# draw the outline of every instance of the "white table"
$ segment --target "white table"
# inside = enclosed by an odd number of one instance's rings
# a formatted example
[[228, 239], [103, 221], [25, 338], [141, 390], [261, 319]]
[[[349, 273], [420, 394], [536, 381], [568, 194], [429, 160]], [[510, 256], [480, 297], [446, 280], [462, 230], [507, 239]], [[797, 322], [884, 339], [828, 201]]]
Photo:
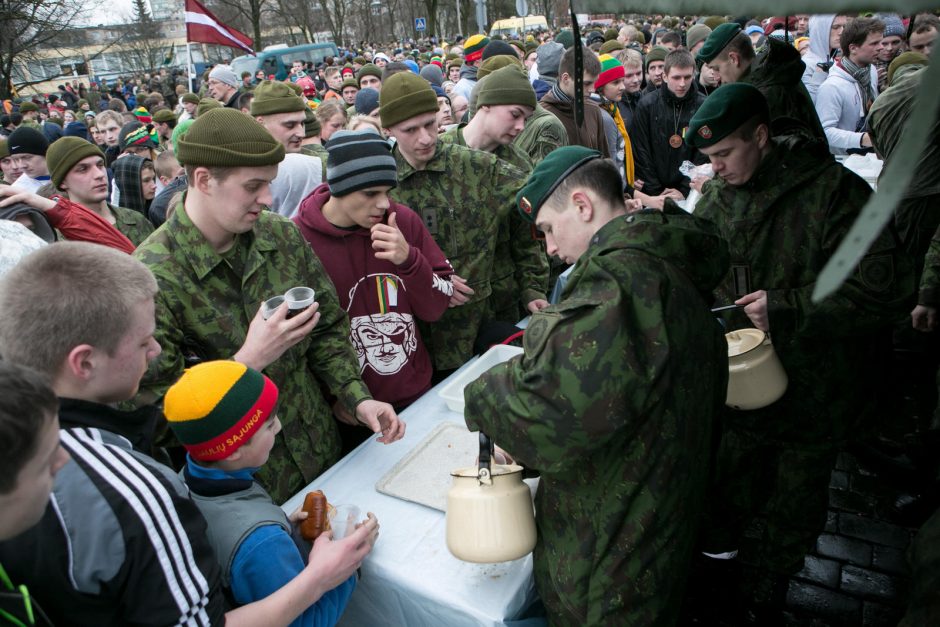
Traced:
[[427, 625], [468, 626], [498, 626], [518, 616], [535, 598], [531, 555], [512, 562], [488, 565], [467, 563], [454, 558], [447, 549], [445, 539], [445, 515], [439, 511], [382, 494], [374, 490], [375, 483], [418, 444], [437, 424], [447, 421], [464, 424], [463, 416], [448, 410], [437, 391], [449, 381], [444, 381], [422, 397], [400, 415], [408, 423], [405, 438], [387, 446], [376, 441], [374, 435], [282, 506], [288, 514], [301, 505], [304, 495], [311, 490], [322, 489], [332, 503], [353, 504], [376, 514], [381, 526], [379, 539], [373, 551], [363, 563], [361, 579], [339, 624], [347, 626], [397, 625], [411, 627]]

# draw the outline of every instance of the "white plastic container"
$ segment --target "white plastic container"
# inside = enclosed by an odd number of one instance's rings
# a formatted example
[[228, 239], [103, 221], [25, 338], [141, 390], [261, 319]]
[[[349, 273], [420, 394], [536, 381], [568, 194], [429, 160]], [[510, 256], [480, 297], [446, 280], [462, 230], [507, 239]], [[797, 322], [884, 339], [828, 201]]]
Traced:
[[464, 393], [465, 387], [494, 366], [524, 352], [522, 348], [505, 345], [495, 345], [488, 350], [475, 361], [453, 378], [439, 393], [450, 410], [459, 413], [463, 413], [465, 408]]

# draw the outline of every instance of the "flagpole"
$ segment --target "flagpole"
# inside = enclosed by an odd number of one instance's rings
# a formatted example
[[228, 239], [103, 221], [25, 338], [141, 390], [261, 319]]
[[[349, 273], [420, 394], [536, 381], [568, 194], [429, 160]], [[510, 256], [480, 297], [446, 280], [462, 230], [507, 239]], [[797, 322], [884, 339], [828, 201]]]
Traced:
[[188, 91], [195, 92], [194, 78], [193, 74], [194, 70], [191, 51], [191, 45], [188, 39], [186, 43], [187, 53], [187, 72], [189, 88]]

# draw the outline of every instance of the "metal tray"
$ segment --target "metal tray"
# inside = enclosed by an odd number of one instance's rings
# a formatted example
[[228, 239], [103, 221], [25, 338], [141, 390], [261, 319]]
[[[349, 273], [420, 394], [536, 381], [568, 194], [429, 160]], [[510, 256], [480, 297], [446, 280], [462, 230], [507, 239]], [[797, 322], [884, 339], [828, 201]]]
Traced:
[[471, 432], [463, 425], [447, 422], [438, 425], [385, 475], [375, 485], [376, 490], [381, 493], [442, 511], [446, 511], [447, 494], [452, 483], [451, 470], [474, 465], [479, 453], [479, 432]]

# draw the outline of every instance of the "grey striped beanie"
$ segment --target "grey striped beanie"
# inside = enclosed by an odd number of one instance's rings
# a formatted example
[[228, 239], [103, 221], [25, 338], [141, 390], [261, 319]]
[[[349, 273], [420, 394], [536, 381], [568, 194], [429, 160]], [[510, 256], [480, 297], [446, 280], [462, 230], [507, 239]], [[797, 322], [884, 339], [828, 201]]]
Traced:
[[340, 130], [333, 133], [326, 145], [328, 153], [326, 176], [331, 195], [339, 197], [367, 188], [381, 186], [397, 187], [397, 172], [395, 159], [392, 155], [389, 143], [371, 128], [357, 131]]

